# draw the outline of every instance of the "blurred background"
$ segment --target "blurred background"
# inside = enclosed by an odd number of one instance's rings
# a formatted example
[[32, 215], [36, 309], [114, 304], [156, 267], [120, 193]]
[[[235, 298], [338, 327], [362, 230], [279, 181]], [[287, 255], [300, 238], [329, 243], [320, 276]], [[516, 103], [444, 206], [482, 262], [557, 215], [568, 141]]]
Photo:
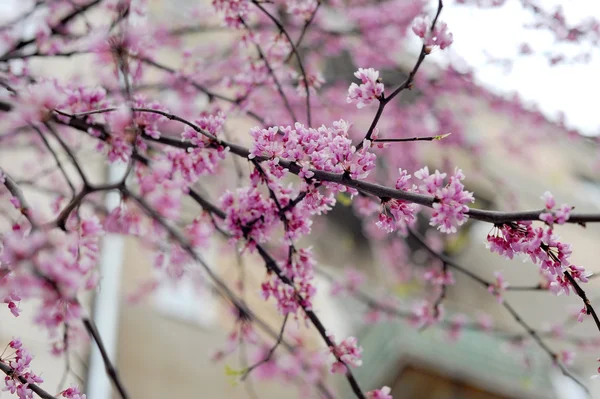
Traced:
[[[435, 79], [450, 61], [460, 67], [475, 66], [477, 85], [498, 97], [516, 91], [527, 100], [538, 103], [542, 112], [532, 108], [530, 123], [517, 123], [476, 96], [438, 100], [447, 109], [456, 104], [470, 108], [468, 115], [462, 113], [465, 139], [485, 152], [484, 162], [473, 162], [468, 151], [453, 148], [450, 158], [466, 172], [468, 190], [475, 192], [478, 207], [504, 210], [517, 192], [519, 209], [539, 209], [541, 194], [550, 188], [558, 201], [588, 212], [600, 212], [600, 183], [595, 135], [598, 123], [594, 94], [600, 89], [597, 58], [585, 63], [548, 68], [545, 57], [508, 64], [504, 61], [526, 36], [540, 49], [553, 43], [520, 29], [528, 14], [510, 0], [501, 10], [482, 10], [449, 2], [442, 15], [456, 38], [452, 52], [434, 54], [418, 73], [425, 79]], [[579, 399], [587, 395], [560, 372], [534, 343], [466, 330], [458, 337], [450, 337], [447, 328], [431, 327], [420, 332], [400, 317], [380, 323], [365, 323], [364, 312], [369, 310], [364, 302], [347, 295], [331, 295], [333, 282], [353, 270], [365, 274], [369, 293], [377, 294], [384, 288], [392, 291], [401, 303], [423, 290], [424, 282], [416, 279], [387, 280], [378, 244], [369, 242], [363, 221], [347, 202], [339, 201], [335, 209], [316, 224], [312, 236], [302, 245], [314, 247], [322, 271], [317, 276], [319, 294], [314, 308], [336, 336], [355, 335], [364, 349], [364, 365], [354, 371], [365, 391], [387, 385], [395, 398], [477, 399], [490, 398]], [[201, 276], [161, 285], [139, 301], [131, 300], [158, 279], [147, 249], [133, 239], [107, 236], [100, 267], [104, 274], [99, 291], [85, 299], [132, 398], [296, 398], [299, 393], [283, 383], [254, 377], [242, 384], [231, 370], [242, 370], [255, 355], [248, 354], [246, 361], [235, 353], [217, 361], [213, 355], [224, 348], [232, 326], [231, 311], [204, 286]], [[84, 346], [70, 352], [67, 360], [54, 358], [48, 351], [48, 338], [29, 318], [26, 303], [22, 317], [14, 318], [6, 312], [0, 313], [0, 345], [18, 333], [35, 355], [35, 370], [43, 370], [44, 386], [50, 391], [67, 381], [84, 385], [89, 399], [115, 398], [96, 350]], [[495, 271], [502, 271], [506, 279], [519, 285], [538, 284], [537, 268], [490, 254], [483, 243], [491, 225], [471, 220], [457, 236], [440, 244], [445, 254], [491, 282]], [[541, 292], [507, 292], [505, 298], [535, 329], [551, 334], [546, 340], [558, 352], [565, 340], [552, 338], [552, 326], [563, 323], [582, 308], [579, 297], [558, 297]], [[444, 304], [448, 315], [465, 314], [474, 318], [483, 313], [493, 316], [496, 326], [519, 336], [525, 332], [483, 288], [455, 272], [457, 283], [448, 288]], [[560, 236], [573, 246], [573, 262], [591, 271], [600, 271], [598, 260], [599, 227], [591, 224], [584, 228], [576, 225], [560, 226]], [[254, 256], [243, 257], [248, 304], [277, 331], [282, 321], [271, 302], [262, 301], [258, 291], [264, 276], [264, 265]], [[83, 79], [94, 58], [83, 55], [71, 58], [31, 60], [31, 67], [41, 76]], [[148, 0], [151, 20], [176, 25], [197, 7], [210, 7], [210, 2], [193, 0]], [[28, 172], [19, 161], [30, 149], [0, 148], [0, 161], [23, 185], [32, 202], [43, 203], [46, 194], [37, 187], [27, 187]], [[219, 237], [214, 237], [212, 249], [203, 256], [225, 279], [239, 272], [239, 259]], [[595, 397], [600, 397], [600, 383], [588, 379], [596, 367], [597, 352], [580, 349], [571, 369], [588, 385]], [[236, 37], [218, 29], [198, 29], [182, 37], [186, 47], [208, 42], [227, 48]], [[419, 44], [415, 39], [397, 58], [402, 68], [381, 71], [385, 81], [398, 82], [407, 76], [416, 58]], [[396, 269], [427, 267], [432, 259], [417, 245], [407, 241], [407, 259], [398, 259]], [[358, 68], [346, 55], [327, 58], [324, 76], [348, 76]], [[235, 139], [247, 143], [253, 122], [242, 117], [228, 121], [228, 128]], [[119, 176], [118, 166], [109, 170], [100, 161], [102, 157], [90, 150], [86, 153], [98, 179]], [[340, 398], [352, 398], [345, 379], [325, 373], [321, 376]], [[25, 7], [17, 0], [0, 1], [0, 22], [13, 19]], [[591, 323], [568, 323], [567, 337], [597, 337]], [[164, 63], [177, 70], [183, 62], [179, 48], [159, 54]], [[323, 344], [313, 331], [298, 326], [296, 333], [317, 350]], [[422, 150], [431, 167], [442, 167], [437, 146]], [[600, 304], [599, 280], [593, 280], [584, 287], [594, 304]], [[600, 16], [598, 6], [589, 2], [572, 2], [579, 4], [575, 12]], [[539, 141], [534, 148], [523, 148], [521, 139], [539, 134], [553, 139]], [[407, 105], [418, 96], [418, 89], [401, 99]], [[185, 215], [192, 220], [199, 210], [191, 204]], [[207, 179], [202, 186], [208, 191], [220, 182]], [[572, 128], [591, 137], [572, 139]], [[222, 180], [234, 181], [235, 174], [232, 169]], [[427, 220], [422, 220], [419, 231], [427, 234]], [[114, 206], [114, 198], [101, 199], [107, 207]], [[101, 12], [90, 12], [89, 18], [104, 18]], [[196, 99], [199, 110], [203, 99]]]

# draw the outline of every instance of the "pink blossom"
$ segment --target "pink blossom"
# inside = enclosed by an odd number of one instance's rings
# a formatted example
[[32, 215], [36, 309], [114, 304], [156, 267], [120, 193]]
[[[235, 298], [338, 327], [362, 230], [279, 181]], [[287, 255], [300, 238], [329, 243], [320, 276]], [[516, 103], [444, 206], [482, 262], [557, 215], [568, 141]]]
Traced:
[[334, 281], [331, 288], [331, 295], [338, 295], [343, 292], [347, 292], [351, 294], [357, 292], [360, 287], [366, 280], [365, 276], [360, 272], [354, 269], [346, 268], [344, 271], [344, 276], [342, 279]]
[[556, 204], [554, 199], [551, 193], [547, 191], [540, 197], [545, 201], [545, 206], [546, 210], [552, 210], [555, 206]]
[[575, 353], [571, 351], [566, 350], [562, 350], [558, 353], [557, 360], [558, 361], [562, 362], [565, 366], [570, 366], [573, 364], [575, 357]]
[[497, 298], [498, 303], [503, 303], [503, 294], [506, 290], [509, 285], [504, 279], [500, 272], [496, 271], [494, 274], [495, 278], [495, 282], [488, 286], [488, 291]]
[[453, 35], [448, 30], [447, 24], [440, 20], [437, 21], [435, 27], [431, 31], [431, 20], [427, 17], [420, 17], [416, 19], [412, 28], [413, 32], [420, 38], [424, 39], [424, 46], [430, 47], [439, 46], [442, 50], [451, 45], [453, 41]]
[[226, 25], [234, 28], [238, 28], [242, 25], [240, 19], [245, 17], [249, 10], [249, 0], [213, 0], [213, 5], [216, 10], [224, 13], [225, 21]]
[[492, 317], [488, 315], [483, 313], [479, 313], [477, 316], [477, 324], [481, 327], [482, 331], [489, 332], [493, 331], [493, 319]]
[[272, 164], [271, 173], [277, 175], [282, 168], [278, 165], [278, 160], [283, 159], [300, 164], [302, 176], [307, 178], [315, 175], [309, 168], [336, 173], [348, 173], [352, 179], [365, 179], [375, 167], [376, 155], [370, 151], [370, 142], [365, 142], [362, 148], [357, 150], [349, 136], [350, 124], [343, 120], [332, 122], [331, 127], [323, 126], [317, 129], [308, 128], [299, 123], [289, 126], [272, 127], [267, 129], [253, 128], [250, 132], [254, 142], [250, 152], [249, 159], [260, 157], [272, 158], [275, 162]]
[[534, 228], [531, 222], [520, 222], [499, 225], [495, 226], [487, 238], [487, 246], [490, 250], [510, 259], [516, 254], [522, 254], [526, 256], [539, 266], [544, 275], [549, 281], [549, 287], [554, 294], [564, 293], [569, 294], [571, 285], [568, 279], [564, 276], [564, 272], [569, 272], [573, 278], [582, 282], [587, 282], [587, 277], [583, 268], [571, 264], [569, 259], [572, 251], [570, 245], [558, 241], [558, 237], [554, 234], [552, 229], [548, 226]]
[[197, 218], [190, 224], [186, 228], [186, 235], [190, 243], [193, 247], [200, 248], [208, 248], [212, 234], [214, 234], [215, 230], [214, 226], [208, 215], [204, 215], [198, 218]]
[[585, 306], [578, 312], [577, 316], [577, 320], [579, 323], [583, 322], [584, 319], [587, 314], [587, 309]]
[[250, 239], [260, 243], [266, 240], [271, 230], [279, 220], [278, 211], [276, 206], [270, 199], [264, 198], [262, 194], [254, 188], [238, 188], [235, 193], [227, 191], [220, 199], [221, 206], [226, 210], [226, 216], [225, 221], [227, 229], [234, 237]]
[[457, 341], [460, 337], [464, 328], [467, 323], [467, 319], [465, 315], [461, 314], [457, 314], [451, 318], [450, 322], [450, 326], [448, 330], [448, 339], [453, 342]]
[[424, 279], [432, 285], [441, 286], [451, 285], [455, 284], [455, 280], [453, 275], [451, 271], [438, 268], [434, 266], [427, 269], [427, 270], [424, 274]]
[[347, 103], [356, 103], [359, 109], [371, 104], [375, 100], [383, 99], [384, 87], [379, 78], [379, 72], [372, 68], [364, 69], [360, 67], [354, 75], [362, 81], [361, 85], [352, 82], [348, 90]]
[[[206, 132], [216, 137], [221, 132], [225, 122], [225, 115], [221, 112], [219, 112], [215, 115], [207, 115], [195, 120], [195, 124]], [[182, 139], [188, 141], [194, 145], [202, 148], [208, 146], [209, 142], [207, 137], [186, 125], [182, 134]]]
[[81, 392], [76, 386], [73, 386], [61, 392], [61, 394], [64, 398], [73, 399], [86, 399], [86, 395], [82, 393]]
[[[306, 80], [301, 75], [298, 79], [298, 85], [296, 90], [298, 95], [301, 97], [306, 97], [306, 86], [307, 86], [306, 82], [308, 82], [308, 88], [311, 95], [316, 93], [319, 88], [325, 83], [323, 76], [318, 72], [314, 74], [307, 74]], [[307, 0], [311, 2], [315, 0], [313, 0]]]
[[[597, 373], [595, 375], [591, 376], [591, 379], [596, 379], [600, 378], [600, 365], [597, 369]], [[597, 361], [600, 362], [600, 358], [598, 358]]]
[[9, 201], [13, 206], [15, 209], [20, 210], [22, 205], [21, 204], [20, 200], [16, 197], [12, 196], [13, 197], [10, 197]]
[[[33, 394], [32, 390], [28, 388], [29, 384], [39, 384], [43, 383], [43, 379], [32, 372], [30, 368], [33, 358], [27, 349], [23, 345], [19, 338], [11, 340], [8, 346], [15, 350], [14, 354], [0, 360], [9, 366], [12, 370], [11, 374], [6, 376], [4, 380], [5, 386], [3, 389], [17, 395], [21, 399], [33, 399]], [[21, 380], [21, 378], [25, 380], [25, 384]]]
[[544, 221], [547, 225], [551, 226], [555, 223], [560, 225], [565, 224], [568, 220], [573, 207], [566, 204], [562, 204], [558, 210], [554, 209], [556, 205], [554, 198], [550, 192], [546, 191], [541, 197], [545, 202], [545, 211], [540, 214], [540, 220]]
[[377, 390], [370, 391], [366, 394], [368, 399], [393, 399], [393, 398], [390, 394], [392, 389], [387, 386], [385, 386], [380, 389], [375, 389]]
[[300, 16], [306, 20], [308, 20], [316, 10], [316, 9], [319, 4], [317, 0], [286, 0], [287, 12], [291, 14]]
[[[376, 224], [379, 228], [389, 233], [398, 230], [402, 235], [406, 235], [408, 232], [408, 228], [413, 226], [416, 220], [416, 212], [419, 210], [417, 205], [409, 202], [395, 199], [391, 199], [383, 203], [381, 207], [382, 211], [379, 216], [379, 220]], [[411, 177], [405, 170], [399, 169], [400, 176], [396, 182], [396, 186], [397, 190], [412, 191], [414, 190], [409, 189], [409, 180]]]
[[416, 303], [412, 307], [411, 314], [408, 319], [409, 323], [416, 328], [423, 328], [428, 327], [434, 324], [440, 320], [444, 313], [442, 306], [438, 307], [437, 311], [434, 311], [429, 303], [425, 301], [421, 301]]
[[467, 219], [466, 213], [469, 209], [466, 204], [474, 201], [473, 194], [465, 190], [462, 181], [465, 177], [461, 170], [457, 168], [452, 176], [451, 176], [447, 185], [443, 186], [443, 182], [446, 175], [445, 173], [440, 173], [436, 170], [434, 174], [430, 175], [427, 167], [425, 167], [415, 173], [415, 177], [423, 181], [418, 190], [424, 193], [432, 194], [435, 198], [433, 205], [434, 212], [430, 221], [430, 225], [437, 226], [440, 231], [446, 233], [455, 233], [458, 227], [465, 223]]
[[[359, 367], [363, 364], [361, 358], [363, 349], [357, 343], [357, 339], [354, 337], [348, 337], [339, 344], [332, 347], [330, 347], [330, 351], [338, 360], [332, 364], [330, 371], [333, 373], [338, 373], [342, 374], [346, 372], [346, 365], [349, 365], [353, 367]], [[332, 342], [335, 342], [332, 335], [327, 335]]]
[[55, 82], [48, 81], [28, 85], [18, 98], [15, 108], [16, 112], [11, 114], [15, 117], [15, 122], [21, 124], [45, 122], [52, 116], [52, 111], [63, 103], [64, 99], [64, 88]]
[[9, 309], [14, 316], [17, 317], [20, 315], [21, 310], [18, 306], [16, 302], [20, 302], [21, 298], [15, 291], [12, 291], [11, 293], [4, 298], [4, 303], [7, 303]]

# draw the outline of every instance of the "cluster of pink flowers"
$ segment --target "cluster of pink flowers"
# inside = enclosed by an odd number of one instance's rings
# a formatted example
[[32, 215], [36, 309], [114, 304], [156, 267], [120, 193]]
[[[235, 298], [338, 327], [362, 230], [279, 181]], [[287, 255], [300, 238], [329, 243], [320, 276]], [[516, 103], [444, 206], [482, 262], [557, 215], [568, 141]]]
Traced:
[[213, 0], [213, 5], [216, 10], [224, 13], [225, 22], [228, 27], [238, 28], [242, 25], [240, 19], [241, 18], [245, 17], [249, 10], [249, 0]]
[[295, 314], [300, 306], [308, 310], [312, 310], [312, 301], [316, 292], [316, 288], [312, 281], [314, 277], [314, 268], [316, 263], [310, 248], [298, 250], [288, 257], [282, 268], [282, 273], [292, 284], [287, 284], [281, 280], [278, 276], [273, 275], [269, 277], [261, 285], [261, 290], [262, 296], [266, 300], [272, 296], [277, 302], [277, 307], [281, 314], [285, 315], [289, 313]]
[[267, 278], [261, 285], [261, 293], [264, 300], [267, 300], [272, 297], [276, 300], [278, 312], [283, 315], [292, 314], [296, 314], [301, 306], [308, 310], [312, 310], [312, 298], [316, 292], [316, 288], [309, 282], [300, 279], [300, 288], [297, 290], [295, 286], [284, 283], [278, 276], [271, 274]]
[[227, 336], [226, 344], [225, 348], [217, 350], [212, 356], [212, 360], [219, 361], [235, 351], [240, 345], [245, 343], [255, 345], [258, 343], [258, 336], [255, 331], [252, 322], [247, 315], [237, 307], [232, 307], [231, 310], [232, 315], [236, 320], [231, 332]]
[[[415, 177], [421, 181], [419, 186], [414, 185], [410, 188], [408, 180], [412, 177], [406, 171], [399, 169], [400, 176], [396, 183], [396, 188], [400, 190], [416, 192], [433, 195], [435, 200], [432, 206], [434, 210], [429, 225], [438, 226], [439, 230], [445, 233], [455, 233], [458, 227], [466, 222], [469, 208], [466, 204], [474, 201], [473, 194], [465, 190], [462, 181], [465, 177], [460, 169], [456, 169], [446, 185], [445, 183], [446, 173], [441, 173], [436, 170], [434, 174], [430, 174], [427, 166], [414, 173]], [[385, 231], [392, 232], [397, 230], [402, 234], [406, 235], [408, 227], [412, 226], [416, 220], [415, 215], [419, 208], [416, 204], [405, 201], [394, 199], [388, 199], [382, 205], [383, 209], [379, 216], [377, 226]], [[391, 215], [387, 213], [388, 209]]]
[[359, 85], [352, 82], [348, 90], [347, 103], [356, 103], [357, 108], [362, 108], [370, 104], [374, 101], [382, 98], [384, 93], [384, 85], [379, 78], [379, 72], [372, 68], [365, 69], [360, 67], [354, 75], [363, 82]]
[[363, 273], [351, 268], [347, 268], [344, 272], [344, 278], [333, 282], [331, 289], [331, 294], [335, 296], [340, 294], [346, 292], [350, 294], [357, 292], [366, 279]]
[[380, 389], [372, 390], [374, 391], [367, 392], [367, 399], [393, 399], [392, 395], [390, 394], [391, 392], [391, 388], [387, 386], [385, 386]]
[[540, 198], [545, 201], [545, 210], [540, 215], [540, 220], [544, 221], [547, 225], [551, 226], [555, 223], [559, 225], [565, 224], [569, 217], [573, 207], [566, 204], [561, 205], [558, 209], [554, 210], [556, 203], [551, 193], [547, 191]]
[[0, 289], [10, 310], [17, 317], [19, 313], [17, 301], [35, 297], [42, 300], [36, 313], [35, 321], [44, 326], [52, 333], [65, 323], [76, 320], [80, 317], [81, 307], [76, 298], [77, 294], [82, 290], [88, 291], [96, 287], [99, 279], [95, 269], [99, 253], [99, 242], [105, 231], [95, 216], [77, 219], [73, 217], [67, 220], [67, 233], [55, 230], [50, 232], [36, 231], [28, 235], [21, 230], [11, 232], [3, 237], [0, 262], [11, 271], [0, 278]]
[[71, 387], [66, 389], [61, 392], [61, 396], [68, 399], [86, 399], [86, 395], [82, 393], [81, 392], [78, 387], [74, 386]]
[[90, 87], [75, 85], [64, 88], [65, 98], [59, 109], [62, 111], [66, 111], [72, 113], [79, 113], [108, 107], [107, 94], [105, 89], [100, 87]]
[[549, 282], [550, 289], [557, 294], [561, 292], [569, 294], [571, 285], [565, 273], [569, 273], [573, 278], [584, 283], [588, 281], [584, 269], [572, 264], [569, 259], [572, 252], [570, 245], [558, 241], [558, 236], [554, 234], [552, 229], [546, 226], [533, 227], [532, 221], [525, 221], [496, 225], [487, 237], [487, 247], [493, 252], [510, 259], [519, 254], [525, 255], [541, 268], [543, 275]]
[[459, 340], [464, 329], [464, 328], [468, 321], [467, 317], [463, 314], [456, 314], [451, 317], [449, 321], [449, 327], [447, 333], [447, 339], [451, 342], [455, 342]]
[[52, 81], [43, 81], [38, 83], [27, 85], [21, 93], [15, 106], [15, 111], [10, 116], [16, 128], [25, 124], [35, 124], [40, 122], [49, 120], [53, 110], [63, 104], [65, 97], [61, 86]]
[[188, 224], [185, 229], [185, 233], [186, 237], [190, 243], [194, 248], [208, 248], [209, 246], [210, 240], [215, 231], [214, 225], [213, 225], [209, 215], [206, 213], [193, 220], [192, 223]]
[[[159, 124], [167, 118], [155, 113], [138, 111], [132, 112], [130, 107], [126, 105], [120, 105], [116, 111], [110, 113], [105, 117], [111, 128], [111, 138], [107, 143], [99, 142], [98, 147], [101, 149], [108, 147], [108, 159], [112, 162], [119, 160], [126, 162], [131, 155], [135, 144], [137, 151], [142, 150], [146, 148], [146, 144], [136, 133], [141, 132], [155, 139], [160, 138]], [[144, 100], [142, 96], [135, 96], [133, 108], [145, 108], [160, 111], [166, 111], [158, 102]]]
[[[238, 188], [235, 193], [228, 191], [222, 195], [219, 201], [222, 209], [226, 211], [225, 225], [229, 233], [237, 240], [246, 238], [250, 241], [255, 241], [259, 243], [265, 242], [270, 236], [270, 232], [279, 220], [276, 204], [270, 199], [264, 197], [255, 187], [246, 187], [244, 188]], [[251, 246], [253, 242], [248, 242]]]
[[437, 309], [433, 309], [431, 305], [426, 301], [420, 301], [412, 305], [411, 314], [408, 319], [410, 325], [416, 328], [425, 328], [431, 326], [435, 324], [442, 319], [444, 312], [443, 306], [438, 306]]
[[421, 17], [416, 19], [412, 28], [413, 32], [419, 37], [423, 39], [425, 46], [430, 47], [438, 46], [443, 50], [452, 44], [453, 40], [453, 35], [449, 31], [446, 23], [442, 21], [437, 20], [435, 27], [431, 31], [431, 21], [429, 17]]
[[286, 4], [287, 12], [293, 15], [299, 16], [306, 20], [310, 19], [312, 15], [316, 10], [319, 4], [317, 0], [286, 0]]
[[474, 202], [473, 194], [465, 190], [462, 181], [465, 177], [461, 170], [457, 168], [452, 176], [450, 176], [448, 184], [444, 185], [445, 173], [440, 173], [436, 170], [434, 174], [430, 175], [427, 166], [414, 173], [415, 177], [422, 181], [419, 190], [422, 193], [427, 193], [435, 196], [433, 207], [434, 211], [429, 225], [437, 226], [440, 231], [446, 233], [455, 233], [458, 227], [465, 223], [467, 219], [467, 213], [469, 209], [466, 204]]
[[499, 304], [503, 302], [503, 294], [506, 290], [509, 285], [504, 279], [504, 278], [500, 272], [494, 272], [495, 279], [494, 283], [488, 286], [488, 292], [495, 296]]
[[250, 132], [254, 140], [250, 153], [249, 158], [262, 157], [275, 159], [275, 163], [270, 164], [275, 175], [282, 174], [275, 169], [283, 169], [277, 166], [277, 159], [283, 159], [297, 163], [302, 168], [301, 177], [310, 178], [315, 174], [308, 168], [324, 171], [338, 173], [348, 173], [352, 179], [361, 179], [367, 177], [370, 171], [375, 168], [375, 154], [369, 152], [370, 142], [365, 140], [363, 147], [359, 151], [353, 146], [349, 133], [351, 125], [345, 121], [341, 120], [332, 123], [331, 127], [322, 126], [318, 129], [308, 128], [298, 122], [294, 126], [272, 127], [267, 129], [253, 128]]
[[[329, 348], [331, 353], [338, 359], [332, 365], [330, 371], [333, 373], [345, 374], [347, 370], [346, 365], [349, 365], [353, 367], [359, 367], [363, 364], [361, 359], [363, 348], [359, 346], [356, 337], [348, 337], [341, 342], [341, 343]], [[334, 339], [332, 335], [328, 335], [329, 339], [334, 343]]]
[[446, 270], [440, 267], [432, 266], [425, 272], [423, 276], [426, 281], [435, 286], [441, 286], [454, 285], [455, 281], [453, 273], [449, 270]]
[[[416, 213], [419, 208], [416, 204], [405, 201], [394, 199], [390, 199], [382, 204], [382, 211], [379, 216], [379, 220], [376, 224], [379, 228], [391, 233], [397, 230], [402, 234], [406, 235], [408, 231], [408, 227], [412, 227], [416, 220]], [[399, 169], [400, 176], [397, 180], [395, 185], [396, 189], [406, 191], [411, 191], [408, 180], [412, 177], [405, 170]], [[388, 209], [390, 214], [387, 213]]]
[[[226, 119], [224, 113], [220, 112], [214, 115], [206, 115], [199, 118], [194, 121], [197, 126], [214, 136], [218, 136], [222, 131]], [[189, 126], [186, 125], [182, 134], [182, 138], [184, 141], [188, 141], [195, 146], [202, 148], [206, 147], [208, 143], [207, 137], [198, 132]]]
[[308, 88], [311, 94], [316, 94], [316, 91], [322, 86], [325, 81], [321, 73], [318, 72], [314, 74], [306, 73], [306, 79], [300, 75], [296, 75], [298, 81], [298, 85], [296, 90], [298, 95], [301, 97], [306, 97], [306, 82], [308, 82]]
[[[23, 345], [20, 339], [13, 339], [8, 346], [16, 352], [8, 357], [4, 357], [4, 352], [0, 358], [0, 361], [11, 367], [12, 371], [11, 375], [7, 375], [4, 379], [5, 384], [4, 391], [8, 391], [12, 394], [16, 394], [21, 399], [33, 399], [33, 391], [29, 388], [29, 384], [39, 384], [43, 382], [42, 378], [38, 376], [30, 370], [31, 362], [33, 358], [27, 349]], [[20, 380], [25, 379], [25, 384]]]

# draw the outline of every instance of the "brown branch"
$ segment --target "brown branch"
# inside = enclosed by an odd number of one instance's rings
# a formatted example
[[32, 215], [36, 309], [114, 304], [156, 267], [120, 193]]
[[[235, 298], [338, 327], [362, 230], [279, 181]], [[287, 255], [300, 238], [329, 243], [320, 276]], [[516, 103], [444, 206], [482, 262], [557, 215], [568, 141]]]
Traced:
[[32, 227], [36, 227], [37, 225], [34, 220], [32, 215], [30, 206], [25, 198], [23, 193], [21, 189], [10, 175], [0, 168], [0, 177], [4, 175], [4, 185], [11, 194], [19, 201], [20, 205], [20, 213], [28, 220]]
[[[310, 171], [314, 173], [313, 180], [340, 184], [380, 198], [394, 199], [411, 202], [431, 208], [435, 200], [433, 196], [426, 195], [413, 192], [399, 190], [374, 183], [352, 179], [345, 174], [328, 172], [311, 168]], [[544, 210], [536, 210], [508, 212], [470, 208], [465, 214], [474, 219], [495, 224], [522, 221], [538, 221], [541, 214], [545, 212]], [[249, 149], [240, 145], [219, 139], [188, 120], [159, 110], [140, 108], [133, 108], [137, 111], [155, 113], [185, 124], [214, 142], [218, 146], [228, 147], [231, 153], [247, 159], [250, 154]], [[66, 124], [86, 133], [90, 127], [103, 132], [107, 136], [102, 136], [98, 139], [105, 140], [109, 136], [102, 124], [88, 124], [75, 117], [97, 113], [113, 111], [117, 108], [107, 108], [73, 115], [56, 110], [59, 114], [72, 117]], [[167, 137], [154, 138], [142, 134], [143, 139], [182, 149], [196, 148], [196, 146], [178, 139]], [[572, 213], [566, 223], [582, 224], [600, 222], [600, 213]], [[301, 169], [296, 163], [280, 158], [278, 165], [297, 175], [300, 173]], [[264, 157], [255, 157], [257, 161], [261, 162], [269, 159]]]
[[37, 133], [43, 142], [45, 146], [51, 154], [55, 161], [70, 189], [74, 198], [76, 190], [64, 168], [60, 159], [40, 129], [36, 126], [32, 124], [31, 126]]
[[585, 292], [571, 274], [571, 273], [565, 270], [564, 275], [569, 281], [577, 295], [581, 298], [583, 302], [586, 309], [586, 314], [591, 315], [597, 328], [600, 332], [600, 320], [596, 312], [587, 296]]
[[511, 314], [515, 321], [525, 329], [527, 333], [552, 360], [554, 364], [558, 366], [561, 371], [564, 375], [572, 380], [582, 388], [591, 399], [591, 394], [588, 388], [571, 373], [560, 361], [558, 355], [552, 351], [537, 333], [537, 332], [528, 325], [508, 302], [503, 301], [503, 307]]
[[101, 337], [100, 336], [94, 323], [91, 319], [84, 317], [82, 320], [86, 330], [93, 339], [101, 354], [105, 367], [106, 372], [122, 399], [128, 399], [129, 397], [119, 376], [116, 369], [112, 363], [109, 357]]
[[279, 334], [275, 343], [270, 349], [266, 356], [263, 359], [249, 367], [241, 378], [244, 381], [254, 369], [270, 361], [275, 351], [282, 341], [285, 330], [286, 325], [290, 314], [287, 314], [284, 319]]
[[44, 123], [49, 132], [53, 135], [65, 152], [70, 159], [72, 163], [76, 169], [82, 180], [84, 185], [85, 186], [89, 187], [89, 182], [83, 170], [74, 153], [70, 148], [60, 136], [52, 127], [49, 123]]

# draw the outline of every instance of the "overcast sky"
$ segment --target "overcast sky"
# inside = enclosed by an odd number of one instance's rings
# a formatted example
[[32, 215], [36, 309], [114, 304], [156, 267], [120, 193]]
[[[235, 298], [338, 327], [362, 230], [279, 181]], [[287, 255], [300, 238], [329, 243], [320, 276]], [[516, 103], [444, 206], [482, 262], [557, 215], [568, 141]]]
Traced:
[[[523, 23], [531, 20], [531, 14], [523, 10], [517, 0], [508, 0], [506, 5], [500, 8], [485, 10], [456, 5], [453, 1], [447, 0], [442, 15], [454, 36], [454, 42], [451, 47], [453, 52], [475, 68], [476, 78], [485, 85], [498, 92], [517, 92], [525, 99], [538, 103], [542, 111], [551, 119], [556, 116], [559, 110], [564, 111], [568, 126], [577, 128], [585, 134], [600, 134], [600, 114], [598, 97], [600, 93], [600, 50], [594, 49], [593, 58], [589, 64], [549, 66], [547, 59], [541, 56], [516, 57], [519, 46], [524, 40], [531, 43], [534, 50], [542, 52], [558, 48], [564, 49], [572, 54], [582, 47], [570, 46], [557, 47], [549, 33], [524, 29]], [[600, 19], [600, 1], [572, 0], [567, 1], [539, 0], [538, 3], [551, 10], [554, 4], [563, 4], [567, 21], [577, 22], [584, 18], [591, 16]], [[509, 73], [498, 66], [486, 65], [485, 50], [494, 57], [518, 59]], [[439, 52], [435, 58], [445, 57], [444, 52]]]

